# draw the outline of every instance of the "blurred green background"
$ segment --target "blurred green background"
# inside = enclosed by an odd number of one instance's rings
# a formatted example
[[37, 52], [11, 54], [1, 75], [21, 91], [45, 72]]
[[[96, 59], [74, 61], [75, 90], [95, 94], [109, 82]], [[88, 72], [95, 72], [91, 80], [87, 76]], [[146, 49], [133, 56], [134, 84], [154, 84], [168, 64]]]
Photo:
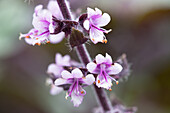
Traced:
[[[102, 9], [103, 12], [108, 12], [111, 16], [112, 20], [110, 24], [104, 28], [108, 29], [112, 28], [113, 31], [107, 35], [108, 43], [106, 44], [96, 44], [98, 45], [91, 44], [87, 46], [92, 58], [93, 58], [99, 53], [105, 54], [107, 52], [116, 60], [122, 53], [126, 53], [129, 61], [132, 63], [132, 71], [131, 75], [127, 81], [122, 82], [118, 85], [113, 87], [113, 91], [108, 93], [111, 98], [113, 93], [120, 98], [123, 103], [128, 106], [138, 106], [138, 113], [170, 113], [170, 0], [70, 0], [71, 7], [72, 11], [75, 11], [81, 7], [83, 12], [89, 7]], [[67, 40], [63, 40], [61, 43], [54, 45], [55, 44], [50, 44], [39, 46], [31, 46], [25, 43], [24, 40], [18, 41], [19, 32], [26, 33], [32, 28], [31, 24], [34, 7], [39, 4], [44, 4], [45, 8], [49, 0], [0, 0], [0, 113], [83, 113], [92, 112], [92, 108], [97, 107], [96, 101], [91, 88], [86, 88], [87, 94], [79, 108], [74, 108], [72, 104], [69, 100], [64, 100], [65, 92], [62, 93], [56, 96], [52, 96], [48, 93], [50, 88], [45, 85], [45, 80], [47, 76], [46, 71], [48, 64], [54, 62], [55, 53], [60, 52], [62, 55], [69, 54], [73, 59], [79, 61], [74, 50], [69, 53], [69, 48], [65, 46]]]

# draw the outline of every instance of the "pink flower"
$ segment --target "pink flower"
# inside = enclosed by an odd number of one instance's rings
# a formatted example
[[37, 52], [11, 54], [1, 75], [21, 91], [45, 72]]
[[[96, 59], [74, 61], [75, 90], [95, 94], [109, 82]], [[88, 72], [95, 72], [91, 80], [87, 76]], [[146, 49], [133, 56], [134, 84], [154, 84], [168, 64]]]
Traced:
[[47, 72], [51, 77], [52, 78], [48, 78], [46, 82], [47, 82], [47, 84], [51, 86], [50, 94], [51, 93], [53, 95], [55, 95], [61, 92], [62, 90], [63, 92], [63, 88], [61, 87], [59, 87], [55, 86], [52, 79], [54, 79], [54, 80], [61, 77], [61, 73], [64, 69], [64, 66], [67, 66], [78, 65], [80, 64], [76, 62], [71, 60], [70, 56], [68, 55], [66, 55], [62, 57], [62, 55], [58, 53], [57, 53], [55, 57], [55, 63], [50, 64], [48, 67]]
[[53, 80], [51, 78], [47, 78], [46, 80], [46, 84], [50, 86], [51, 86], [50, 93], [52, 95], [56, 95], [63, 91], [64, 89], [62, 87], [58, 87], [54, 85]]
[[68, 92], [66, 94], [66, 100], [69, 97], [71, 97], [71, 101], [72, 101], [75, 107], [78, 107], [81, 103], [83, 100], [83, 98], [86, 93], [86, 91], [81, 87], [84, 85], [88, 86], [89, 85], [93, 84], [93, 83], [95, 80], [94, 76], [92, 74], [88, 74], [88, 75], [84, 77], [83, 74], [80, 69], [76, 68], [70, 73], [69, 71], [64, 70], [61, 74], [62, 77], [57, 79], [55, 82], [55, 85], [58, 86], [69, 84], [70, 86]]
[[[41, 9], [44, 7], [41, 5], [39, 5], [35, 7], [35, 11], [34, 11], [32, 24], [34, 28], [30, 30], [27, 34], [20, 34], [20, 35], [19, 39], [24, 38], [27, 43], [31, 45], [39, 45], [49, 43], [57, 43], [61, 42], [64, 37], [64, 32], [61, 32], [55, 35], [53, 35], [49, 34], [54, 32], [54, 23], [52, 19], [52, 15], [58, 17], [55, 17], [61, 19], [62, 17], [61, 13], [58, 7], [57, 2], [56, 1], [49, 1], [48, 8], [51, 8], [49, 9]], [[55, 14], [53, 14], [54, 12], [49, 12], [52, 11], [52, 7], [54, 11], [55, 10]], [[53, 3], [55, 2], [56, 2], [57, 3]], [[56, 10], [57, 9], [59, 10]]]
[[100, 54], [97, 55], [95, 59], [95, 62], [91, 62], [86, 65], [88, 66], [86, 66], [89, 72], [94, 74], [98, 74], [96, 81], [96, 85], [99, 87], [100, 87], [104, 88], [109, 89], [111, 90], [112, 82], [112, 80], [116, 81], [117, 85], [118, 84], [118, 80], [117, 82], [113, 77], [109, 76], [112, 75], [120, 73], [122, 69], [122, 66], [120, 64], [116, 63], [112, 63], [112, 59], [111, 56], [106, 53], [106, 57], [105, 57]]
[[108, 33], [112, 30], [110, 29], [111, 30], [106, 30], [102, 28], [99, 28], [105, 26], [109, 23], [111, 19], [109, 15], [106, 13], [102, 14], [102, 11], [100, 9], [96, 8], [94, 9], [96, 10], [90, 9], [92, 8], [87, 8], [87, 18], [84, 22], [83, 25], [85, 29], [89, 31], [90, 38], [93, 43], [95, 44], [99, 42], [105, 43], [103, 42], [107, 43], [106, 37], [105, 37], [104, 33]]
[[48, 74], [52, 74], [56, 77], [60, 77], [61, 73], [64, 69], [63, 67], [66, 66], [71, 66], [72, 64], [72, 63], [71, 59], [69, 55], [66, 55], [62, 57], [62, 55], [58, 53], [57, 53], [55, 57], [55, 63], [53, 63], [48, 66], [47, 72]]

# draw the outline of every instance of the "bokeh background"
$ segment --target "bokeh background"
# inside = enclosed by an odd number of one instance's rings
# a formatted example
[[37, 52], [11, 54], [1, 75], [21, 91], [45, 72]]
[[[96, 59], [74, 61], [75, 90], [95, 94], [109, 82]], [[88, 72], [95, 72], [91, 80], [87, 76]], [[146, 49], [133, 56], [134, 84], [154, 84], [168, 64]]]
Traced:
[[[122, 82], [118, 85], [113, 87], [113, 91], [108, 93], [111, 98], [114, 94], [127, 106], [138, 106], [138, 113], [170, 113], [170, 0], [70, 0], [71, 8], [73, 12], [80, 8], [84, 13], [87, 7], [91, 7], [93, 8], [97, 7], [110, 14], [112, 19], [110, 24], [104, 28], [108, 29], [112, 28], [114, 30], [107, 35], [108, 43], [106, 44], [96, 44], [98, 45], [91, 44], [87, 46], [92, 58], [93, 58], [99, 53], [105, 54], [107, 52], [112, 56], [115, 61], [122, 53], [126, 53], [129, 61], [132, 65], [132, 71], [131, 75], [127, 81]], [[92, 112], [92, 108], [97, 107], [96, 101], [91, 88], [86, 88], [87, 94], [79, 108], [74, 108], [72, 103], [68, 100], [65, 100], [65, 92], [62, 93], [56, 96], [51, 96], [49, 93], [49, 87], [44, 84], [47, 76], [46, 71], [48, 64], [54, 62], [55, 53], [60, 52], [62, 55], [69, 54], [73, 59], [79, 61], [74, 50], [70, 52], [65, 40], [58, 44], [50, 44], [39, 46], [31, 46], [25, 43], [24, 40], [18, 41], [19, 32], [26, 33], [32, 28], [31, 24], [34, 7], [39, 4], [44, 4], [45, 8], [49, 0], [0, 0], [0, 113], [83, 113]]]

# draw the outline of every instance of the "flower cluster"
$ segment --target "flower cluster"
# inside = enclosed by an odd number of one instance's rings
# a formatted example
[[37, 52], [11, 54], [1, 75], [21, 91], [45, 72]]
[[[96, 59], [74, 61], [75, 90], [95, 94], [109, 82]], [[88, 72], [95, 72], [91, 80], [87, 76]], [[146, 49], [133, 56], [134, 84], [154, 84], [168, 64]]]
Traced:
[[59, 87], [55, 86], [53, 82], [55, 81], [53, 80], [57, 80], [56, 79], [61, 77], [61, 73], [64, 69], [64, 67], [69, 66], [81, 66], [78, 62], [71, 60], [70, 56], [68, 55], [66, 55], [62, 57], [62, 55], [58, 53], [57, 53], [55, 57], [55, 63], [53, 63], [48, 66], [47, 73], [48, 73], [50, 77], [48, 78], [46, 82], [47, 82], [47, 84], [51, 86], [50, 94], [51, 93], [53, 95], [55, 95], [59, 93], [64, 90], [62, 87]]
[[[78, 22], [74, 21], [66, 20], [64, 20], [62, 14], [56, 1], [54, 1], [50, 0], [48, 5], [47, 8], [48, 9], [43, 9], [43, 6], [41, 5], [36, 6], [34, 11], [32, 23], [33, 27], [28, 33], [24, 34], [21, 33], [19, 39], [25, 38], [26, 43], [30, 44], [31, 45], [39, 45], [48, 43], [52, 43], [55, 44], [61, 42], [65, 36], [67, 37], [70, 33], [71, 35], [71, 28], [78, 25]], [[108, 33], [112, 30], [106, 30], [100, 27], [106, 26], [110, 21], [111, 20], [110, 16], [106, 13], [102, 14], [102, 12], [100, 9], [96, 8], [94, 10], [90, 8], [87, 8], [87, 19], [86, 17], [83, 21], [83, 25], [82, 27], [86, 29], [88, 31], [90, 39], [94, 44], [99, 43], [97, 42], [107, 43], [106, 37], [105, 37], [104, 33]], [[67, 2], [66, 2], [68, 7], [69, 7], [69, 3]]]
[[[62, 58], [61, 54], [57, 53], [55, 59], [56, 63], [53, 63], [48, 66], [47, 72], [50, 76], [47, 80], [48, 84], [52, 85], [51, 86], [51, 88], [50, 93], [53, 95], [57, 94], [62, 91], [67, 89], [66, 98], [71, 97], [71, 101], [73, 102], [75, 107], [78, 107], [81, 103], [83, 99], [83, 97], [86, 93], [86, 92], [82, 87], [88, 86], [93, 84], [94, 82], [100, 89], [100, 87], [108, 89], [111, 91], [112, 81], [113, 79], [118, 85], [118, 81], [114, 80], [116, 79], [110, 76], [113, 75], [117, 74], [122, 71], [122, 67], [121, 65], [117, 63], [113, 63], [112, 60], [111, 56], [106, 53], [106, 57], [105, 57], [100, 54], [97, 55], [94, 61], [87, 64], [86, 68], [77, 68], [81, 66], [80, 64], [74, 61], [72, 61], [68, 55], [66, 55], [63, 57]], [[97, 78], [96, 76], [97, 73]]]

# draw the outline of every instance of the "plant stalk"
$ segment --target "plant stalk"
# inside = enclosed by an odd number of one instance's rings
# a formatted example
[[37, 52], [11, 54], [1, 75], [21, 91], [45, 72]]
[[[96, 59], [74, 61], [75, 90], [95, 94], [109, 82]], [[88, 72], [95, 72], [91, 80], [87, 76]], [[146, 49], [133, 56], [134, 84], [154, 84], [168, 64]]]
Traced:
[[[104, 113], [106, 113], [107, 111], [107, 113], [112, 111], [112, 105], [104, 89], [100, 88], [98, 88], [95, 84], [94, 87], [95, 93], [97, 97], [97, 100], [99, 104], [102, 108]], [[90, 56], [84, 44], [83, 44], [81, 45], [80, 45], [76, 47], [76, 51], [78, 55], [80, 60], [84, 65], [85, 67], [91, 60]], [[70, 11], [69, 10], [66, 4], [65, 0], [57, 0], [59, 6], [61, 11], [64, 18], [64, 19], [68, 20], [72, 20]]]

